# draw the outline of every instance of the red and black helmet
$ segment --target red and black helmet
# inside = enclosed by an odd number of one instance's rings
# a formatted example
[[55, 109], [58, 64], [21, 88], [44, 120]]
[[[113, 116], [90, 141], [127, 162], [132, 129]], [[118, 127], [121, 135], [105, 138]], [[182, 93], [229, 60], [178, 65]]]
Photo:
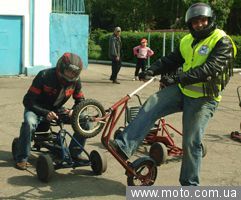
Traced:
[[[56, 68], [58, 77], [62, 80], [66, 82], [74, 82], [78, 80], [82, 69], [83, 68], [83, 64], [81, 58], [77, 55], [72, 53], [66, 52], [59, 58]], [[71, 77], [65, 75], [66, 72], [71, 73]]]

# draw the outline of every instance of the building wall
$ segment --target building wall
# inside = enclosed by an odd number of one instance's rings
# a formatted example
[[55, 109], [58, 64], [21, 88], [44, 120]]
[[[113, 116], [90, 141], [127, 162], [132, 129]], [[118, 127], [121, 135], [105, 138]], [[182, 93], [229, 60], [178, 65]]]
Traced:
[[22, 68], [24, 68], [24, 66], [29, 66], [29, 58], [30, 54], [29, 49], [29, 40], [30, 34], [29, 36], [30, 31], [29, 4], [29, 0], [20, 0], [22, 1], [16, 0], [0, 0], [0, 15], [13, 16], [23, 16], [23, 36], [22, 41], [23, 47], [22, 52], [22, 60], [23, 64]]
[[50, 16], [50, 59], [53, 67], [55, 66], [59, 57], [65, 52], [71, 52], [78, 55], [82, 58], [85, 68], [88, 64], [88, 45], [89, 23], [89, 19], [88, 15], [60, 14], [52, 13]]
[[22, 16], [23, 21], [22, 40], [23, 47], [22, 48], [22, 72], [28, 71], [31, 68], [39, 66], [44, 67], [50, 67], [50, 61], [49, 56], [50, 58], [49, 33], [49, 16], [51, 12], [51, 0], [0, 0], [0, 15], [9, 16]]
[[33, 42], [34, 40], [33, 46], [34, 44], [33, 61], [33, 65], [36, 66], [42, 65], [45, 66], [51, 66], [50, 59], [50, 45], [49, 43], [50, 39], [49, 35], [50, 27], [49, 17], [51, 12], [51, 0], [34, 0], [34, 37]]
[[89, 20], [88, 15], [58, 14], [51, 14], [51, 0], [0, 0], [0, 16], [22, 16], [22, 48], [21, 57], [22, 73], [26, 73], [28, 75], [35, 75], [42, 69], [51, 67], [56, 65], [57, 60], [64, 52], [69, 51], [78, 54], [83, 60], [85, 67], [87, 67], [88, 61], [88, 46]]

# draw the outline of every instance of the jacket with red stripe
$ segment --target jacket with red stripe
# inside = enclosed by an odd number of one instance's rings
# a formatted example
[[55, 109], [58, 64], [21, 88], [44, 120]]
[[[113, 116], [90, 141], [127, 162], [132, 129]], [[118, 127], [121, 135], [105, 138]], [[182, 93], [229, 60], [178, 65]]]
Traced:
[[46, 117], [47, 114], [51, 111], [55, 111], [55, 112], [63, 106], [72, 95], [75, 101], [75, 105], [85, 98], [81, 90], [81, 83], [80, 79], [70, 85], [65, 85], [61, 84], [56, 73], [56, 68], [49, 68], [51, 69], [46, 69], [39, 72], [34, 79], [28, 91], [24, 97], [23, 102], [25, 108], [34, 112], [39, 115]]

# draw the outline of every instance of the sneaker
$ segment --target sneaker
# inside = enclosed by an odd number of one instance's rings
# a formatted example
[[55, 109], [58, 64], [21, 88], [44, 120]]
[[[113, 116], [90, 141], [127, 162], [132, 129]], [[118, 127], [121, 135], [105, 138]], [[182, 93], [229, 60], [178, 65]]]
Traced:
[[121, 83], [116, 80], [113, 80], [113, 83], [115, 84], [119, 84]]
[[15, 167], [20, 170], [25, 170], [29, 167], [32, 166], [29, 162], [24, 161], [16, 163]]
[[114, 140], [110, 140], [109, 143], [109, 144], [121, 158], [126, 161], [129, 159], [126, 155], [120, 148]]
[[138, 76], [136, 76], [131, 80], [136, 81], [138, 80]]

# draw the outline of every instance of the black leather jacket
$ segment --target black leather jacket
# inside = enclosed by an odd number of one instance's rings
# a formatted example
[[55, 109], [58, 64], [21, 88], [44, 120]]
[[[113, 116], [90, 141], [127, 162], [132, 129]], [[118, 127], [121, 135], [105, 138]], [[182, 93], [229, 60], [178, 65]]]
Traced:
[[81, 83], [80, 78], [72, 84], [63, 86], [60, 82], [56, 73], [56, 68], [52, 68], [40, 71], [33, 80], [32, 84], [24, 97], [23, 102], [24, 105], [27, 109], [32, 111], [39, 115], [46, 117], [47, 114], [51, 111], [57, 112], [67, 101], [72, 95], [75, 100], [75, 104], [79, 103], [80, 101], [84, 99], [84, 95], [81, 91]]
[[[226, 77], [222, 81], [222, 90], [228, 82], [230, 76], [233, 75], [232, 68], [233, 70], [233, 60], [234, 56], [232, 43], [229, 38], [225, 36], [218, 41], [204, 64], [198, 67], [192, 68], [189, 71], [179, 74], [179, 80], [182, 86], [188, 85], [201, 82], [207, 82], [211, 79], [215, 79], [219, 76], [225, 74]], [[153, 71], [155, 75], [164, 74], [177, 71], [176, 70], [184, 64], [184, 60], [180, 52], [179, 47], [169, 54], [169, 55], [159, 59], [148, 68]], [[193, 46], [199, 42], [197, 41]], [[215, 81], [216, 84], [219, 81]]]

